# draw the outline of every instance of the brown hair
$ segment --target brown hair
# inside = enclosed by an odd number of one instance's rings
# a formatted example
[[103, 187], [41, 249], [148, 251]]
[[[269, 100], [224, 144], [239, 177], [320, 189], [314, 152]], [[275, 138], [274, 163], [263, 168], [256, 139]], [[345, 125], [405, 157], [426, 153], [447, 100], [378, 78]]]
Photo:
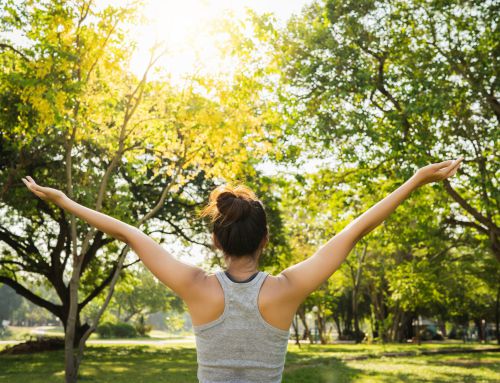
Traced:
[[234, 186], [230, 185], [221, 185], [211, 192], [208, 205], [201, 212], [202, 217], [208, 216], [211, 218], [212, 230], [222, 250], [226, 255], [233, 256], [240, 256], [252, 254], [258, 249], [261, 244], [264, 237], [268, 234], [266, 214], [262, 203], [251, 189], [243, 185]]

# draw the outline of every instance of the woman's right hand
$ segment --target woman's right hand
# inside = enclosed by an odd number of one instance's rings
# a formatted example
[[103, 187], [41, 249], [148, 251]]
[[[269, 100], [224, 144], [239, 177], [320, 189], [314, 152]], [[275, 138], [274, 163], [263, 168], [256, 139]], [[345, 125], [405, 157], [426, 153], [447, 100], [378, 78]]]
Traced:
[[428, 165], [418, 170], [413, 177], [415, 179], [419, 186], [429, 183], [443, 180], [452, 176], [458, 171], [460, 165], [464, 158], [460, 156], [460, 158], [453, 160], [449, 160], [438, 163]]
[[60, 203], [66, 196], [63, 192], [57, 189], [52, 188], [48, 187], [43, 187], [39, 185], [29, 176], [25, 177], [27, 178], [22, 178], [22, 180], [28, 188], [29, 190], [42, 199], [46, 201], [50, 201], [56, 204], [56, 205]]

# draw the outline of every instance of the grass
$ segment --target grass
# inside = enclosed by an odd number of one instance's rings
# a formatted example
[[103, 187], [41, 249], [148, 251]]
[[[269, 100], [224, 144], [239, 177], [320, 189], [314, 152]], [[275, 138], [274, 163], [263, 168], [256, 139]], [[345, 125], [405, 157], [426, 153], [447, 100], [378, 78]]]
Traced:
[[[420, 355], [408, 357], [384, 357], [379, 354], [385, 352], [416, 351], [462, 347], [467, 348], [483, 346], [459, 345], [369, 345], [302, 345], [301, 349], [290, 343], [288, 351], [283, 378], [284, 383], [308, 383], [333, 382], [337, 383], [408, 382], [416, 383], [425, 382], [458, 382], [491, 383], [500, 381], [500, 352], [487, 352], [471, 354], [464, 353], [441, 355]], [[152, 382], [159, 383], [196, 382], [196, 351], [193, 345], [173, 344], [168, 346], [124, 345], [117, 346], [103, 345], [88, 346], [80, 375], [80, 382], [125, 383], [134, 382], [141, 383]], [[26, 383], [63, 382], [63, 353], [58, 351], [37, 354], [0, 356], [0, 383]], [[373, 356], [365, 360], [348, 360], [354, 356]]]

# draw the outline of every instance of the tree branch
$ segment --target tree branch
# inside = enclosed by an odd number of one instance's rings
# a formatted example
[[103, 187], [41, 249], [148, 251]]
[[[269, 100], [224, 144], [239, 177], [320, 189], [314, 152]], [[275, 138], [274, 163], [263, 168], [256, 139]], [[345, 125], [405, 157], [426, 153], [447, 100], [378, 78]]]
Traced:
[[446, 178], [443, 182], [445, 189], [452, 198], [465, 210], [470, 214], [479, 222], [491, 230], [498, 234], [500, 232], [500, 228], [495, 225], [493, 221], [488, 219], [475, 209], [464, 199], [454, 190], [449, 181]]
[[444, 219], [444, 222], [448, 223], [455, 226], [472, 227], [485, 234], [488, 235], [489, 233], [488, 229], [474, 222], [458, 220], [452, 217]]
[[46, 309], [56, 316], [61, 318], [62, 314], [61, 310], [62, 306], [57, 305], [42, 298], [35, 294], [30, 290], [20, 284], [16, 281], [12, 279], [5, 276], [0, 276], [0, 282], [5, 284], [12, 288], [18, 294], [22, 296], [30, 301], [36, 305], [40, 306]]
[[31, 60], [23, 53], [17, 49], [10, 45], [5, 43], [0, 43], [0, 50], [1, 48], [3, 50], [8, 49], [16, 53], [21, 56], [24, 60], [29, 61]]

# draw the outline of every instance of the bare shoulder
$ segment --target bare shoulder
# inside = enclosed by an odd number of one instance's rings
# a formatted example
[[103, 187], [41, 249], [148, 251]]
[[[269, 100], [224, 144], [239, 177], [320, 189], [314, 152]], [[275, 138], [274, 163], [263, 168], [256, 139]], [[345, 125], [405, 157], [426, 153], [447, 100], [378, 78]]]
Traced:
[[215, 274], [207, 272], [203, 272], [194, 282], [192, 287], [194, 294], [192, 295], [199, 297], [201, 301], [211, 297], [219, 297], [222, 292], [222, 288]]
[[289, 287], [289, 283], [285, 276], [281, 274], [276, 276], [269, 274], [263, 284], [258, 299], [258, 306], [264, 320], [275, 327], [284, 330], [288, 330], [290, 327], [295, 313], [301, 302], [296, 299], [290, 299], [291, 295], [291, 291]]
[[192, 291], [190, 298], [185, 300], [189, 313], [190, 313], [193, 325], [199, 325], [211, 322], [220, 316], [224, 310], [224, 294], [221, 286], [215, 274], [205, 273], [193, 282]]
[[290, 286], [288, 279], [281, 273], [276, 276], [269, 274], [263, 284], [262, 289], [262, 303], [279, 304], [290, 303], [290, 299], [293, 298], [293, 291]]

